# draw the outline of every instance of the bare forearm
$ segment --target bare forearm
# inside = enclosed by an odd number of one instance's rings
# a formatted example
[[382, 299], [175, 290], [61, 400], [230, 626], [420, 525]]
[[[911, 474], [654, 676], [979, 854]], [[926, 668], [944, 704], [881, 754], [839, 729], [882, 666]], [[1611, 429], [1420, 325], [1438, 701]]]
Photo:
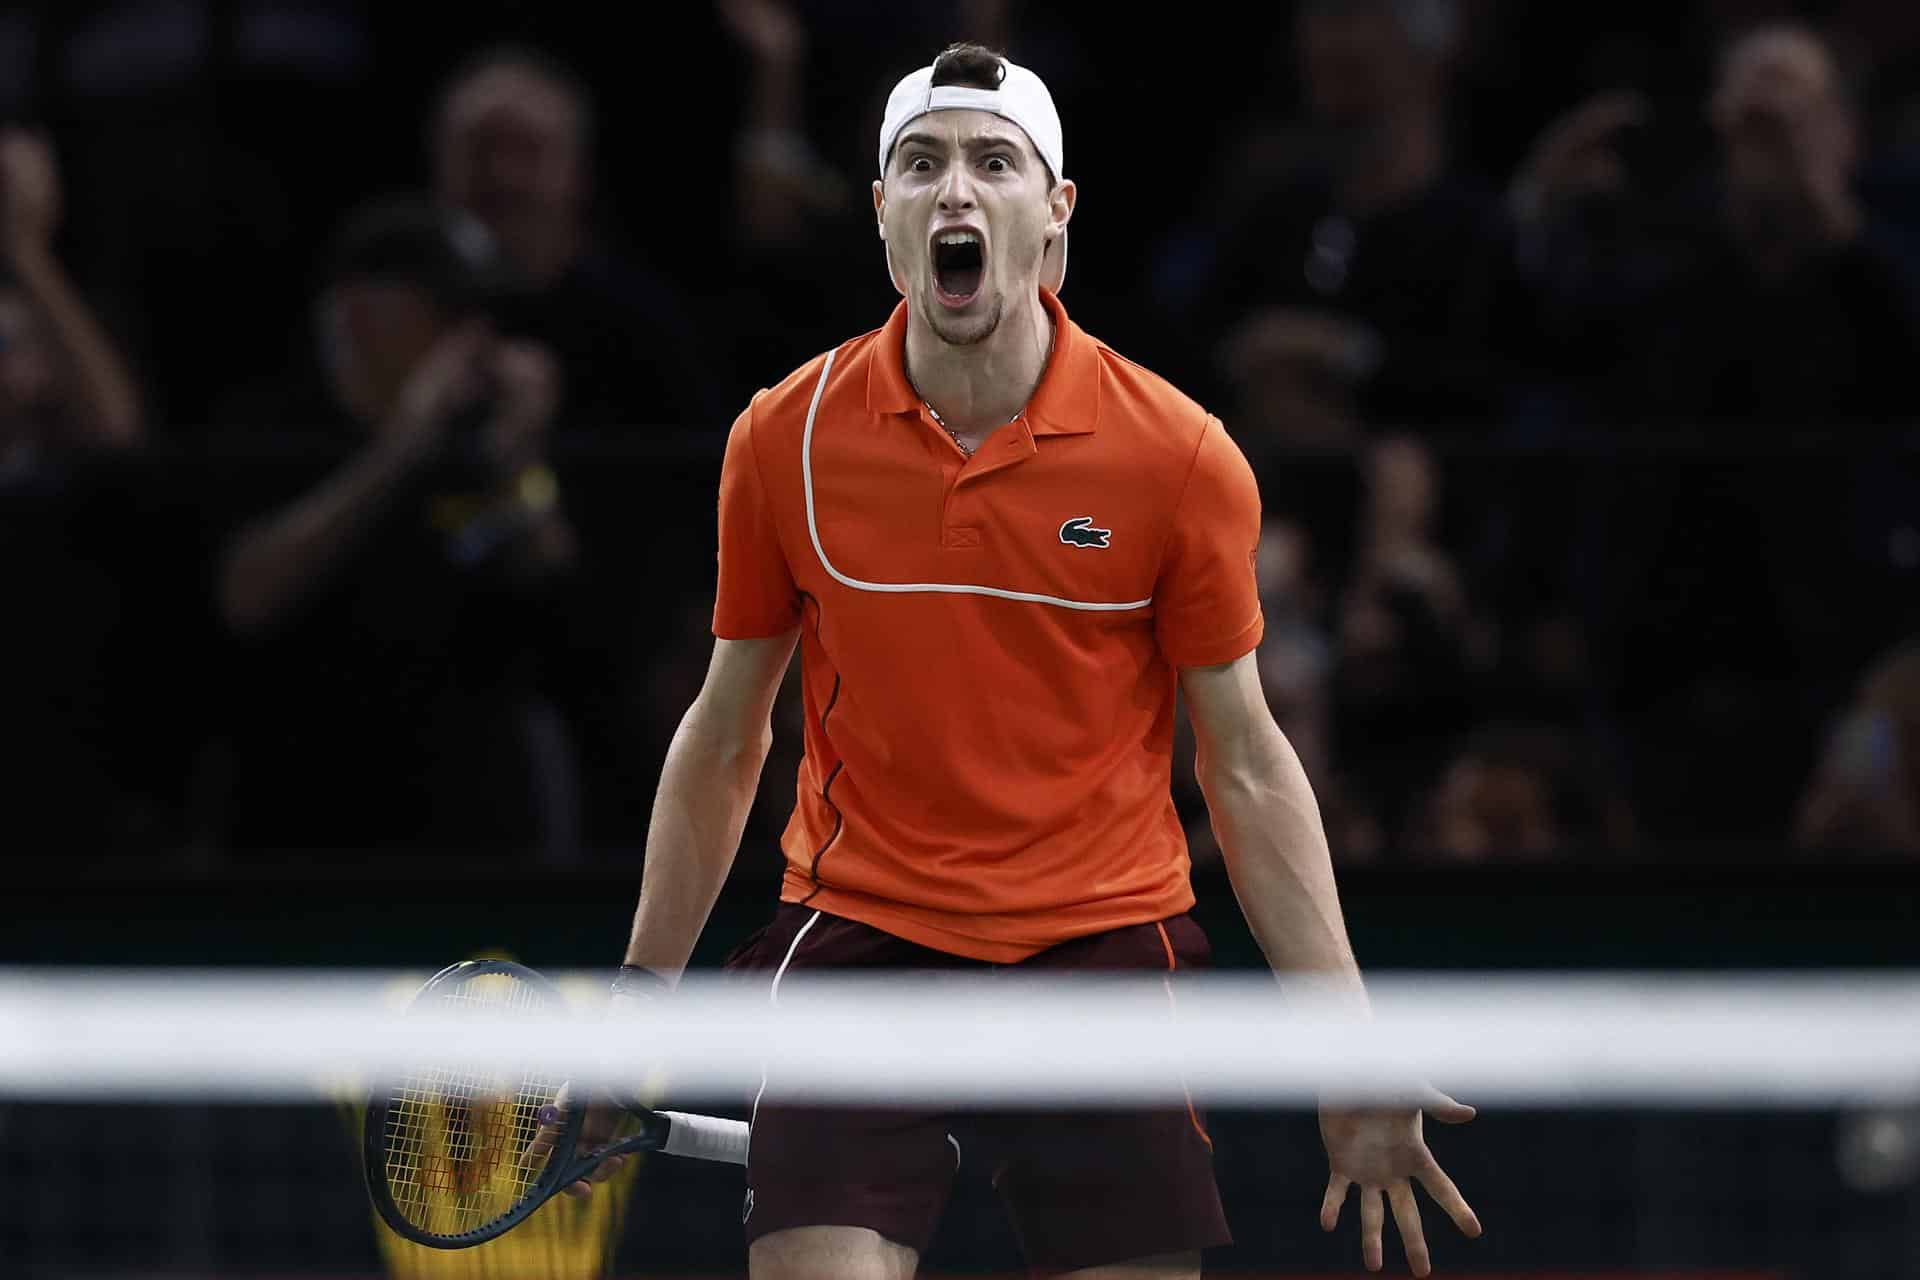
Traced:
[[651, 818], [641, 892], [624, 961], [670, 976], [683, 970], [731, 868], [770, 746], [771, 732], [763, 720], [759, 734], [744, 738], [711, 724], [715, 718], [703, 700], [696, 700], [679, 727], [667, 755]]
[[326, 576], [353, 546], [406, 474], [410, 462], [401, 451], [382, 443], [364, 451], [320, 487], [280, 513], [244, 531], [231, 548], [223, 566], [220, 590], [221, 611], [228, 625], [241, 632], [269, 624]]
[[1234, 890], [1252, 932], [1276, 973], [1298, 975], [1364, 1007], [1366, 998], [1340, 907], [1328, 846], [1311, 785], [1291, 745], [1271, 723], [1255, 728], [1252, 742], [1237, 745], [1232, 763], [1210, 760], [1203, 750], [1198, 775]]
[[802, 126], [801, 59], [796, 53], [787, 57], [756, 57], [749, 83], [748, 125], [758, 132], [781, 136], [798, 133]]
[[121, 446], [137, 444], [144, 431], [141, 403], [133, 379], [117, 351], [50, 251], [38, 245], [15, 247], [8, 260], [24, 291], [32, 300], [61, 359], [65, 379], [78, 411], [76, 416], [90, 444]]

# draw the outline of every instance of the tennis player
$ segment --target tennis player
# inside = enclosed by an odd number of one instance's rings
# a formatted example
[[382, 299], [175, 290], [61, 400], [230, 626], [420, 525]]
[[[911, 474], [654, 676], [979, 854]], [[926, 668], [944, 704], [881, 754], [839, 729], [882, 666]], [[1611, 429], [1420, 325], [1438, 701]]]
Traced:
[[[760, 973], [773, 996], [811, 971], [854, 967], [1180, 970], [1206, 963], [1184, 839], [1169, 789], [1177, 691], [1184, 691], [1199, 746], [1198, 773], [1244, 916], [1276, 970], [1328, 979], [1364, 1006], [1313, 792], [1265, 703], [1254, 657], [1263, 629], [1253, 566], [1261, 513], [1254, 475], [1221, 423], [1170, 385], [1078, 328], [1059, 300], [1077, 188], [1064, 177], [1061, 121], [1040, 78], [979, 45], [956, 45], [894, 87], [878, 139], [874, 211], [899, 303], [884, 327], [849, 341], [754, 396], [731, 430], [720, 480], [716, 643], [704, 685], [672, 741], [657, 794], [637, 915], [616, 993], [639, 997], [678, 978], [729, 870], [770, 743], [770, 711], [797, 642], [801, 651], [806, 739], [777, 915], [729, 964]], [[1169, 1113], [1029, 1115], [993, 1135], [991, 1169], [1031, 1265], [1042, 1274], [1196, 1277], [1204, 1248], [1229, 1242], [1202, 1116], [1190, 1105]], [[777, 1081], [755, 1104], [745, 1226], [757, 1279], [911, 1277], [964, 1155], [951, 1115], [813, 1110], [779, 1103]], [[1378, 1270], [1388, 1204], [1416, 1276], [1430, 1269], [1410, 1179], [1419, 1181], [1468, 1236], [1480, 1226], [1423, 1141], [1420, 1108], [1321, 1111], [1331, 1171], [1320, 1220], [1332, 1230], [1349, 1187], [1359, 1186], [1364, 1262]], [[1447, 1123], [1470, 1119], [1473, 1110], [1434, 1092], [1428, 1110]]]

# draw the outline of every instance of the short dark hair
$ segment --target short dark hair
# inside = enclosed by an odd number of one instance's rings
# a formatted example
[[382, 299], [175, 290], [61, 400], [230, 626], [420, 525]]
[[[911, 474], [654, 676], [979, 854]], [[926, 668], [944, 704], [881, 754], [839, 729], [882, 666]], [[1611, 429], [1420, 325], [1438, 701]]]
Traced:
[[[979, 43], [958, 41], [948, 46], [933, 62], [930, 87], [953, 86], [986, 90], [998, 90], [1003, 82], [1006, 74], [1003, 54]], [[1040, 155], [1041, 164], [1050, 182], [1057, 179], [1045, 157]], [[1040, 150], [1028, 140], [1037, 156]]]
[[400, 195], [373, 200], [353, 210], [334, 239], [323, 267], [323, 287], [358, 279], [373, 279], [412, 285], [425, 291], [440, 305], [457, 314], [486, 309], [511, 291], [510, 277], [489, 233], [473, 217], [418, 196]]
[[969, 42], [959, 42], [950, 45], [934, 60], [930, 85], [936, 87], [952, 85], [987, 90], [999, 89], [1005, 75], [1003, 55], [981, 44]]

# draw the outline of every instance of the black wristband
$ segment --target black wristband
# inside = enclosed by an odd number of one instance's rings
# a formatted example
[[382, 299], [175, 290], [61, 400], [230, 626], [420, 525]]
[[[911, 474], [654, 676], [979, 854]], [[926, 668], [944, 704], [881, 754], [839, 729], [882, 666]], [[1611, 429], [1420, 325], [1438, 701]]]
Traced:
[[673, 983], [662, 975], [644, 966], [628, 964], [621, 964], [610, 985], [610, 995], [646, 996], [663, 995], [672, 991]]

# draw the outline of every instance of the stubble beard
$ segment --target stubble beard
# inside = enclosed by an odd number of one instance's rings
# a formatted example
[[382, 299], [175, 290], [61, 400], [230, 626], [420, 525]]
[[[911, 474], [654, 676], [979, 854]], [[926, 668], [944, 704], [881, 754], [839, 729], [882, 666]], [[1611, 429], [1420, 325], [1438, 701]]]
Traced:
[[997, 328], [1003, 315], [1003, 298], [996, 293], [984, 315], [955, 316], [941, 306], [930, 285], [927, 309], [931, 330], [944, 342], [952, 346], [969, 346], [985, 341]]

